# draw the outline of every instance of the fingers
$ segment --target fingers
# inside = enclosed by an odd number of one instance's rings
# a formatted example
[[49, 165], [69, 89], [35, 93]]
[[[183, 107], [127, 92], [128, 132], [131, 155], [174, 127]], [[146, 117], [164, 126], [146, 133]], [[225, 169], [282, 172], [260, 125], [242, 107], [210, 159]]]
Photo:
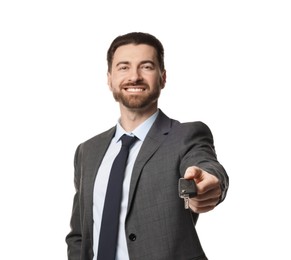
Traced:
[[216, 188], [211, 190], [210, 190], [202, 194], [198, 194], [196, 197], [189, 199], [189, 205], [192, 210], [197, 213], [204, 213], [209, 211], [215, 208], [215, 207], [219, 201], [220, 196], [221, 192], [219, 187]]
[[195, 166], [190, 166], [192, 167], [188, 167], [184, 175], [184, 178], [189, 179], [194, 179], [195, 182], [197, 186], [198, 192], [198, 194], [202, 194], [207, 192], [218, 187], [220, 188], [220, 184], [219, 179], [215, 176]]
[[203, 177], [203, 171], [202, 169], [195, 166], [190, 166], [192, 167], [188, 167], [184, 175], [184, 178], [189, 179], [195, 179], [196, 184], [197, 183], [201, 181]]
[[184, 178], [188, 179], [192, 179], [196, 182], [197, 190], [197, 196], [189, 200], [189, 205], [192, 210], [197, 213], [203, 213], [212, 210], [217, 204], [221, 195], [221, 191], [219, 179], [215, 176], [195, 166], [187, 168], [185, 173]]
[[189, 206], [192, 211], [199, 214], [208, 212], [212, 210], [216, 207], [216, 203], [214, 201], [210, 201], [206, 204], [203, 206], [202, 204], [194, 205], [192, 198], [190, 201], [189, 199]]

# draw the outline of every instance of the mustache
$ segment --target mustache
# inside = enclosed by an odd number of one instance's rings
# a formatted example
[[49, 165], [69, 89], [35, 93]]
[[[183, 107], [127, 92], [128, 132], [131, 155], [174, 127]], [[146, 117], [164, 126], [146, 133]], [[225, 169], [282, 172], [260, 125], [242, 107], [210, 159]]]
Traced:
[[148, 87], [148, 85], [142, 81], [136, 81], [134, 82], [129, 82], [122, 85], [122, 87], [129, 87], [138, 86], [136, 85], [141, 86]]

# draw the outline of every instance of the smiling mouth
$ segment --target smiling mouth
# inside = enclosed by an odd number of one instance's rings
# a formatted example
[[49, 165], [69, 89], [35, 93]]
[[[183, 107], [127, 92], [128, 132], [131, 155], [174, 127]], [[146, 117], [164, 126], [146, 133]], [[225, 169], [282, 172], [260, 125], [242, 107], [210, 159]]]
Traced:
[[145, 91], [145, 88], [130, 87], [124, 89], [128, 92], [135, 92], [133, 93], [141, 92]]

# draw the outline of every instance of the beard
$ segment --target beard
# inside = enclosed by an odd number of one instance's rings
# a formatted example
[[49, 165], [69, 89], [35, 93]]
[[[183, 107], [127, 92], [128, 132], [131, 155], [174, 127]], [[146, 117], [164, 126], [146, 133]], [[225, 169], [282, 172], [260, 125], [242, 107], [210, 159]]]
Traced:
[[158, 86], [152, 91], [147, 93], [147, 95], [141, 95], [139, 94], [135, 95], [131, 93], [131, 95], [124, 95], [123, 92], [113, 92], [113, 96], [116, 101], [120, 103], [126, 107], [130, 109], [140, 109], [145, 108], [153, 103], [155, 103], [158, 99], [160, 95], [161, 90], [159, 86]]

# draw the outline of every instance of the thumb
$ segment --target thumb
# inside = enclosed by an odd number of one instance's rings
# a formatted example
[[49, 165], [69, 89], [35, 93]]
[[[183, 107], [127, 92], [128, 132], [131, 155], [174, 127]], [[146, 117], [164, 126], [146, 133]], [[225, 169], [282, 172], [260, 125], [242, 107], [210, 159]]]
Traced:
[[196, 183], [200, 183], [198, 182], [202, 181], [203, 177], [203, 170], [201, 168], [194, 166], [192, 166], [187, 168], [185, 173], [184, 176], [185, 179], [194, 179]]

